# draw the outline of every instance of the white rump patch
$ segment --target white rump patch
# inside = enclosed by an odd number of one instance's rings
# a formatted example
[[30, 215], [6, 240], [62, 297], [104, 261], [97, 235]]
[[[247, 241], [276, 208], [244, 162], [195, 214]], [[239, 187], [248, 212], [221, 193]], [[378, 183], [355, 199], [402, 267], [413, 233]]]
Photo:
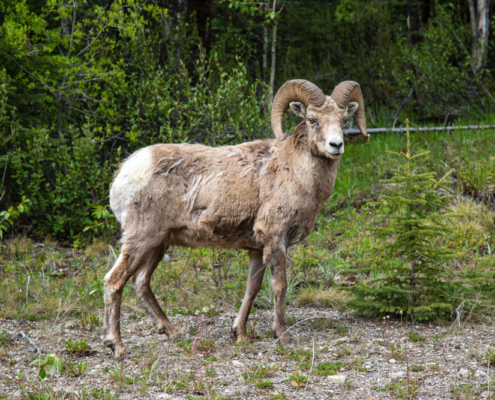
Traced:
[[136, 193], [148, 183], [152, 176], [154, 169], [152, 162], [152, 150], [149, 146], [134, 153], [123, 163], [117, 176], [114, 181], [110, 190], [110, 206], [118, 221], [123, 225], [126, 217], [128, 207]]

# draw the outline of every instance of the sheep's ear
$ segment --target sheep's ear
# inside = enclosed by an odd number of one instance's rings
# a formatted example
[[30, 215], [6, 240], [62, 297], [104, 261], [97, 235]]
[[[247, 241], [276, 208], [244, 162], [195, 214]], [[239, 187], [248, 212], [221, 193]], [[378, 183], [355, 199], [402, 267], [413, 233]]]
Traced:
[[306, 109], [305, 105], [300, 102], [291, 102], [290, 105], [291, 110], [298, 116], [304, 119], [305, 117], [306, 119]]
[[353, 117], [355, 113], [358, 108], [358, 103], [356, 102], [350, 102], [347, 107], [347, 113], [346, 118], [349, 119]]

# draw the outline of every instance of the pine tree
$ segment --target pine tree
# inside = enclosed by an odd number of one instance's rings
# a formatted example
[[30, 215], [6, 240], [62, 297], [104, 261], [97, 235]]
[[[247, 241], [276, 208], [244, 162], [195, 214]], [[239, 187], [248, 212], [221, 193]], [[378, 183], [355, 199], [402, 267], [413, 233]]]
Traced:
[[379, 264], [366, 270], [376, 277], [369, 282], [357, 285], [352, 289], [355, 298], [349, 302], [350, 306], [361, 312], [376, 314], [404, 312], [420, 320], [430, 319], [445, 315], [449, 315], [457, 300], [448, 295], [453, 283], [453, 277], [445, 265], [454, 254], [441, 244], [441, 238], [448, 234], [449, 229], [445, 222], [455, 214], [445, 212], [451, 200], [448, 177], [454, 170], [449, 171], [439, 180], [435, 172], [430, 172], [418, 165], [417, 161], [428, 157], [429, 152], [411, 153], [409, 122], [406, 119], [407, 131], [406, 153], [386, 152], [404, 161], [402, 167], [392, 171], [393, 178], [381, 181], [389, 187], [390, 192], [379, 197], [379, 203], [384, 226], [379, 226], [372, 229], [381, 244], [374, 250]]

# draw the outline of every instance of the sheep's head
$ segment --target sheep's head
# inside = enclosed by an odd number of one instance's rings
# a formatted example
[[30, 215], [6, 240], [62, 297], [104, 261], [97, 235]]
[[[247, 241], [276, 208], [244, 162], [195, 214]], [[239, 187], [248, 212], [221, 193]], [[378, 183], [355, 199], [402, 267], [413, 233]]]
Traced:
[[319, 155], [334, 159], [340, 158], [344, 151], [344, 143], [343, 126], [350, 117], [354, 116], [364, 139], [368, 142], [369, 136], [366, 132], [366, 125], [363, 96], [359, 84], [353, 81], [344, 81], [336, 87], [330, 96], [325, 96], [317, 86], [306, 80], [292, 80], [285, 83], [279, 90], [274, 99], [271, 117], [272, 128], [277, 139], [284, 140], [287, 136], [282, 130], [282, 120], [286, 110], [290, 107], [294, 113], [302, 118], [308, 133], [308, 143], [312, 151]]

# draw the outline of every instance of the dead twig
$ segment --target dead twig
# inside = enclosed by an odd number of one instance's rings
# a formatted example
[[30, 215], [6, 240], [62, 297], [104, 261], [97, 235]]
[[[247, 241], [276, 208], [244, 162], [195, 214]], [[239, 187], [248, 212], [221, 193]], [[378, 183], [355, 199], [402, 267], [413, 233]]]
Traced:
[[32, 346], [34, 346], [37, 351], [38, 354], [41, 354], [41, 351], [39, 347], [35, 344], [33, 340], [29, 338], [25, 332], [21, 330], [19, 333], [22, 337], [28, 341]]
[[312, 357], [310, 369], [308, 376], [308, 378], [305, 385], [305, 391], [307, 390], [312, 373], [314, 364], [315, 354], [315, 340], [313, 335], [312, 352]]

